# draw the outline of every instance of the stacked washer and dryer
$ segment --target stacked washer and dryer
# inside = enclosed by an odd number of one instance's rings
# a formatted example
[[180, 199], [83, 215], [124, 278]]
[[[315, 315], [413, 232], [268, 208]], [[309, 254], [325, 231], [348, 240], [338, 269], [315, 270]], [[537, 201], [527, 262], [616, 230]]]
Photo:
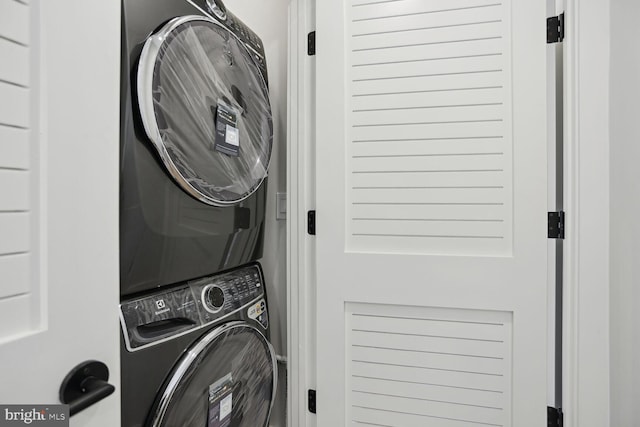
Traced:
[[266, 427], [276, 391], [277, 363], [269, 338], [269, 318], [264, 278], [258, 259], [262, 256], [266, 197], [266, 178], [273, 140], [273, 125], [269, 99], [265, 56], [261, 39], [217, 0], [122, 0], [121, 175], [120, 238], [121, 253], [122, 399], [122, 426], [239, 427]]

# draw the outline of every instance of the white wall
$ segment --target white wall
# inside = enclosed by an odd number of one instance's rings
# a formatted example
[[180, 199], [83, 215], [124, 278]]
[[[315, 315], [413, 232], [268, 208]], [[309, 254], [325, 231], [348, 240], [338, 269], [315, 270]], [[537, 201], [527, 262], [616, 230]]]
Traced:
[[640, 2], [636, 0], [611, 0], [611, 110], [610, 114], [611, 132], [611, 298], [611, 427], [634, 427], [640, 424], [640, 327], [640, 107]]
[[[261, 37], [265, 46], [268, 67], [270, 91], [275, 130], [273, 151], [269, 174], [264, 256], [261, 261], [266, 277], [270, 311], [271, 329], [271, 337], [277, 354], [284, 355], [286, 350], [286, 221], [276, 221], [276, 192], [286, 192], [286, 160], [287, 74], [288, 0], [223, 0], [228, 9], [242, 20]], [[276, 405], [273, 410], [271, 425], [277, 427], [285, 427], [285, 376], [282, 372]]]

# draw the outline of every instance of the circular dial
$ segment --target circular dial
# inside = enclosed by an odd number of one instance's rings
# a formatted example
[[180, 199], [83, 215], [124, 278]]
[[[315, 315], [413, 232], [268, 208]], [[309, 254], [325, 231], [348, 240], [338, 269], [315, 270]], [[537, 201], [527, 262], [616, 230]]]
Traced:
[[222, 2], [221, 0], [207, 0], [207, 4], [210, 11], [217, 17], [222, 20], [226, 20], [226, 8]]
[[203, 295], [204, 303], [210, 311], [217, 312], [221, 310], [223, 306], [225, 301], [225, 297], [224, 292], [221, 288], [215, 285], [211, 285], [204, 289]]

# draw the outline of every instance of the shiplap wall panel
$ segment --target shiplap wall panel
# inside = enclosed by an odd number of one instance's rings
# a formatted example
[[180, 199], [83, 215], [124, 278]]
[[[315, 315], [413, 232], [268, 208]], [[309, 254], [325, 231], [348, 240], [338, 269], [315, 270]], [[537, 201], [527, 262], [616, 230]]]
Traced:
[[0, 0], [0, 25], [0, 38], [4, 38], [18, 43], [24, 45], [29, 45], [30, 23], [30, 19], [29, 15], [30, 11], [28, 6], [25, 2], [13, 0]]
[[13, 58], [9, 60], [0, 61], [0, 81], [11, 83], [23, 86], [27, 86], [29, 82], [29, 48], [4, 39], [0, 39], [0, 58]]
[[28, 211], [30, 202], [29, 198], [30, 194], [30, 185], [29, 172], [16, 170], [4, 170], [0, 169], [0, 196], [0, 212], [19, 212]]
[[0, 170], [4, 168], [13, 169], [19, 169], [24, 170], [29, 168], [30, 160], [29, 132], [28, 130], [9, 127], [0, 125]]
[[349, 92], [348, 109], [350, 142], [347, 149], [348, 246], [350, 250], [372, 252], [507, 255], [512, 251], [512, 187], [511, 82], [510, 3], [490, 0], [417, 0], [373, 1], [353, 1], [348, 9]]
[[31, 260], [29, 254], [10, 255], [0, 256], [0, 276], [2, 279], [2, 287], [0, 287], [0, 299], [23, 294], [29, 292], [30, 286], [30, 264]]
[[512, 313], [499, 312], [349, 303], [347, 307], [347, 338], [348, 412], [352, 425], [429, 426], [460, 426], [467, 425], [510, 426], [512, 335]]

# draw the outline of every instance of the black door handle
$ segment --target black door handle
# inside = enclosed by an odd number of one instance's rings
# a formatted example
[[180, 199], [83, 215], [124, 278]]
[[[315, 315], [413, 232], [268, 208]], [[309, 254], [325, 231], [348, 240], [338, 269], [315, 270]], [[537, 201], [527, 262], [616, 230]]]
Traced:
[[104, 363], [97, 361], [86, 361], [72, 369], [62, 382], [59, 393], [60, 401], [65, 404], [69, 404], [69, 409], [70, 417], [112, 394], [115, 390], [114, 386], [108, 383], [109, 375], [108, 367]]

